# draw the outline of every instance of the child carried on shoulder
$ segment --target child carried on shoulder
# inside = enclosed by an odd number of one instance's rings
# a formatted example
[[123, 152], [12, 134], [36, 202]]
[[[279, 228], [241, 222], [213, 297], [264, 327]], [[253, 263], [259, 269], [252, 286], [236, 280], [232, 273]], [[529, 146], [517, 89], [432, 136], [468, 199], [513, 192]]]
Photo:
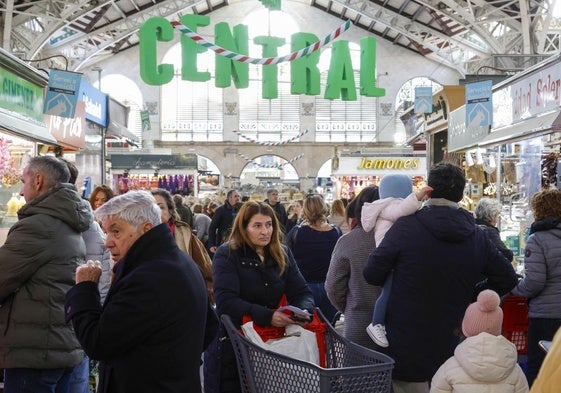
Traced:
[[[412, 214], [421, 208], [423, 201], [430, 196], [432, 188], [427, 186], [417, 192], [413, 192], [413, 186], [410, 176], [397, 174], [390, 174], [383, 177], [379, 186], [380, 199], [370, 203], [363, 204], [361, 220], [363, 229], [367, 232], [373, 230], [377, 247], [381, 243], [386, 233], [398, 218]], [[371, 323], [366, 330], [371, 339], [380, 347], [388, 347], [389, 343], [386, 336], [385, 325], [385, 314], [391, 288], [392, 274], [390, 274], [385, 281], [381, 294], [376, 302]]]

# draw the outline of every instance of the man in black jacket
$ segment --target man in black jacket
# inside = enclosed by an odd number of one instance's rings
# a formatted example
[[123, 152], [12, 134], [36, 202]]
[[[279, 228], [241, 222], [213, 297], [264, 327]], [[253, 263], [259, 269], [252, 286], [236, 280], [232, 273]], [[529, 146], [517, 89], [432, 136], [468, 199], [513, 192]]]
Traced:
[[[433, 188], [431, 197], [419, 211], [412, 215], [399, 218], [388, 231], [383, 240], [370, 255], [364, 270], [364, 277], [370, 285], [384, 285], [384, 291], [390, 290], [385, 319], [389, 347], [379, 349], [394, 359], [396, 363], [392, 374], [394, 392], [428, 392], [431, 379], [441, 364], [454, 354], [454, 350], [458, 343], [461, 323], [465, 310], [472, 300], [477, 288], [491, 288], [503, 296], [517, 284], [517, 277], [511, 264], [499, 251], [480, 227], [476, 225], [472, 214], [457, 205], [464, 195], [465, 179], [462, 169], [451, 164], [438, 164], [429, 172], [428, 185]], [[386, 279], [391, 272], [393, 279], [390, 289], [386, 285]], [[487, 278], [483, 285], [477, 285], [482, 277]]]
[[281, 229], [284, 234], [287, 221], [287, 215], [286, 210], [280, 201], [278, 189], [268, 189], [267, 192], [267, 198], [264, 202], [270, 205], [273, 209], [275, 213], [276, 217], [279, 222]]
[[209, 229], [209, 233], [208, 244], [209, 250], [213, 255], [218, 246], [227, 240], [227, 236], [232, 226], [234, 218], [237, 213], [233, 207], [240, 199], [239, 193], [235, 190], [229, 190], [227, 193], [227, 198], [224, 204], [218, 208], [216, 210], [212, 218]]
[[151, 194], [143, 191], [131, 191], [112, 199], [96, 210], [95, 214], [107, 234], [106, 244], [115, 263], [114, 278], [102, 308], [97, 283], [102, 272], [94, 260], [76, 269], [76, 285], [67, 293], [65, 310], [67, 321], [72, 321], [76, 335], [88, 355], [100, 361], [99, 393], [125, 392], [146, 393], [201, 393], [201, 387], [199, 371], [201, 355], [205, 347], [216, 334], [218, 321], [210, 305], [202, 272], [190, 257], [179, 249], [167, 223], [161, 223], [160, 211]]
[[182, 196], [178, 194], [173, 195], [173, 200], [175, 204], [176, 210], [180, 217], [182, 221], [186, 223], [194, 230], [194, 215], [189, 206], [184, 205]]

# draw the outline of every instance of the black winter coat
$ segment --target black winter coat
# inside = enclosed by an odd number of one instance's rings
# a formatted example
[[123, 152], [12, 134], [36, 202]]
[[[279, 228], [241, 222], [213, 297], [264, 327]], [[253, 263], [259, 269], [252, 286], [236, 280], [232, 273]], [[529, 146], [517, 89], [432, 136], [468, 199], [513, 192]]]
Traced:
[[83, 282], [73, 287], [67, 295], [66, 308], [67, 319], [71, 319], [77, 335], [85, 351], [91, 358], [100, 360], [100, 393], [174, 393], [201, 392], [199, 372], [201, 354], [204, 348], [205, 334], [215, 336], [217, 325], [216, 317], [210, 309], [205, 282], [200, 270], [190, 257], [178, 248], [166, 222], [153, 228], [138, 239], [129, 250], [123, 259], [114, 266], [115, 277], [102, 308], [100, 304], [97, 285], [92, 282]]
[[306, 283], [289, 249], [283, 246], [288, 256], [287, 264], [284, 274], [280, 275], [280, 269], [275, 261], [269, 255], [263, 264], [254, 250], [248, 247], [233, 250], [229, 248], [229, 244], [225, 243], [218, 248], [213, 260], [213, 285], [218, 315], [226, 314], [230, 316], [235, 325], [240, 326], [243, 315], [250, 315], [258, 325], [269, 326], [275, 309], [276, 309], [284, 293], [287, 297], [288, 303], [303, 309], [314, 310], [313, 296]]
[[[307, 310], [313, 310], [314, 306], [313, 296], [299, 270], [289, 249], [283, 246], [288, 256], [287, 264], [284, 273], [280, 275], [280, 269], [277, 264], [269, 255], [263, 264], [255, 251], [248, 247], [231, 250], [227, 242], [218, 248], [213, 260], [213, 285], [218, 315], [228, 314], [235, 325], [240, 326], [244, 315], [249, 315], [255, 323], [264, 326], [270, 326], [274, 311], [278, 306], [283, 294], [286, 294], [288, 303]], [[205, 392], [236, 393], [241, 391], [235, 358], [232, 346], [229, 340], [220, 339], [216, 353], [212, 355], [205, 354]], [[209, 359], [216, 356], [220, 359]]]
[[364, 271], [365, 280], [372, 285], [383, 285], [388, 274], [393, 270], [393, 280], [386, 315], [386, 328], [390, 346], [380, 350], [395, 359], [394, 379], [411, 382], [430, 381], [440, 365], [453, 355], [460, 338], [461, 323], [465, 310], [473, 298], [477, 283], [483, 277], [487, 278], [487, 287], [496, 290], [500, 295], [505, 294], [516, 285], [517, 279], [513, 268], [490, 240], [483, 230], [475, 224], [473, 216], [465, 210], [446, 206], [431, 205], [423, 208], [413, 215], [400, 218], [390, 229], [382, 242], [370, 255]]
[[213, 216], [209, 227], [208, 248], [221, 246], [220, 245], [225, 241], [231, 229], [236, 213], [230, 204], [226, 201], [223, 205], [217, 208]]
[[264, 202], [268, 204], [274, 210], [276, 217], [279, 222], [281, 229], [283, 233], [287, 233], [289, 231], [286, 229], [288, 218], [287, 213], [285, 208], [281, 202], [276, 203], [275, 205], [271, 205], [268, 199], [264, 200]]
[[500, 232], [497, 227], [493, 226], [489, 222], [480, 219], [476, 219], [475, 221], [477, 225], [484, 229], [487, 234], [491, 240], [499, 250], [503, 254], [507, 260], [512, 261], [514, 256], [513, 251], [506, 247], [506, 246], [500, 237]]

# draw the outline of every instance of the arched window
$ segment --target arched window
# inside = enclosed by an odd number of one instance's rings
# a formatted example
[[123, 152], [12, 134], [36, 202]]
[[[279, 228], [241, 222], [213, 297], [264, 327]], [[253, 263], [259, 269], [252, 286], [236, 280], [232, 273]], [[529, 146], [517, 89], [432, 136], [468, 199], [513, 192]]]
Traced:
[[[277, 65], [278, 93], [278, 98], [272, 99], [262, 99], [263, 65], [249, 65], [249, 87], [245, 89], [239, 89], [239, 126], [244, 135], [252, 139], [262, 142], [270, 142], [286, 140], [296, 136], [300, 133], [299, 114], [299, 96], [290, 94], [290, 62], [285, 62]], [[249, 43], [249, 53], [251, 57], [263, 58], [262, 47], [253, 43], [254, 38], [260, 36], [273, 36], [285, 39], [285, 45], [279, 48], [277, 55], [281, 56], [290, 53], [291, 43], [291, 35], [299, 31], [298, 26], [290, 15], [282, 11], [270, 11], [266, 9], [262, 9], [249, 14], [242, 23], [248, 27]]]
[[103, 89], [103, 92], [107, 94], [124, 105], [130, 108], [127, 127], [129, 131], [136, 135], [139, 141], [142, 142], [142, 127], [140, 113], [143, 107], [143, 99], [141, 91], [134, 81], [122, 75], [114, 74], [101, 77], [101, 85]]
[[349, 42], [349, 48], [354, 71], [354, 76], [357, 92], [357, 101], [330, 100], [323, 97], [327, 83], [327, 78], [331, 55], [331, 48], [324, 50], [321, 55], [319, 65], [321, 76], [322, 95], [316, 98], [316, 141], [321, 142], [376, 142], [376, 97], [360, 96], [360, 87], [357, 83], [360, 79], [360, 49], [359, 45]]
[[162, 86], [161, 91], [161, 137], [163, 141], [195, 141], [199, 142], [210, 141], [223, 141], [223, 112], [222, 108], [223, 94], [222, 89], [215, 87], [214, 77], [215, 65], [214, 52], [208, 51], [197, 56], [197, 65], [200, 72], [210, 72], [212, 78], [206, 82], [192, 82], [181, 79], [181, 48], [179, 42], [167, 52], [162, 62], [166, 64], [173, 64], [175, 68], [174, 77], [172, 81]]
[[405, 127], [401, 118], [404, 113], [414, 105], [415, 97], [415, 87], [422, 86], [431, 86], [433, 94], [437, 91], [442, 88], [442, 85], [426, 77], [416, 77], [405, 82], [397, 93], [395, 105], [396, 109], [394, 142], [399, 144], [405, 142], [406, 138], [406, 132]]

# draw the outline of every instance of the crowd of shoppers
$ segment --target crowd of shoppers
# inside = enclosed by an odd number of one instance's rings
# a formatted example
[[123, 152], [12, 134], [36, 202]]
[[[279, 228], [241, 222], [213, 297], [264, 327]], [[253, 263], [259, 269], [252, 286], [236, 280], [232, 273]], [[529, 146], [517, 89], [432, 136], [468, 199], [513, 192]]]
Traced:
[[[343, 335], [357, 344], [386, 353], [395, 360], [392, 389], [396, 393], [456, 392], [470, 386], [476, 391], [499, 391], [528, 392], [549, 392], [557, 379], [555, 361], [561, 352], [558, 330], [561, 325], [561, 309], [556, 305], [561, 288], [555, 265], [561, 254], [561, 190], [547, 190], [536, 193], [531, 202], [535, 220], [526, 243], [524, 278], [517, 277], [512, 266], [513, 253], [502, 243], [497, 225], [501, 205], [493, 199], [481, 198], [473, 215], [459, 206], [466, 180], [462, 169], [450, 164], [439, 164], [430, 170], [427, 187], [414, 194], [408, 176], [386, 175], [379, 186], [366, 187], [353, 200], [336, 200], [329, 206], [322, 195], [314, 194], [282, 204], [278, 189], [268, 189], [266, 199], [242, 201], [238, 190], [228, 190], [222, 203], [184, 198], [161, 189], [130, 191], [116, 197], [109, 186], [97, 186], [86, 203], [75, 190], [76, 168], [66, 161], [49, 156], [33, 158], [24, 171], [22, 193], [27, 201], [0, 252], [0, 349], [0, 367], [4, 368], [5, 393], [20, 392], [24, 380], [34, 392], [88, 393], [89, 357], [100, 362], [99, 392], [155, 391], [162, 392], [201, 392], [199, 369], [203, 355], [205, 393], [241, 391], [233, 348], [215, 314], [228, 315], [239, 328], [245, 315], [259, 325], [279, 327], [305, 323], [277, 310], [281, 304], [290, 304], [312, 312], [317, 306], [332, 324], [343, 314]], [[516, 348], [501, 335], [500, 296], [510, 295], [528, 298], [530, 312], [526, 378], [517, 364]], [[538, 344], [542, 339], [555, 341], [548, 357]], [[377, 323], [387, 342], [371, 332]]]

